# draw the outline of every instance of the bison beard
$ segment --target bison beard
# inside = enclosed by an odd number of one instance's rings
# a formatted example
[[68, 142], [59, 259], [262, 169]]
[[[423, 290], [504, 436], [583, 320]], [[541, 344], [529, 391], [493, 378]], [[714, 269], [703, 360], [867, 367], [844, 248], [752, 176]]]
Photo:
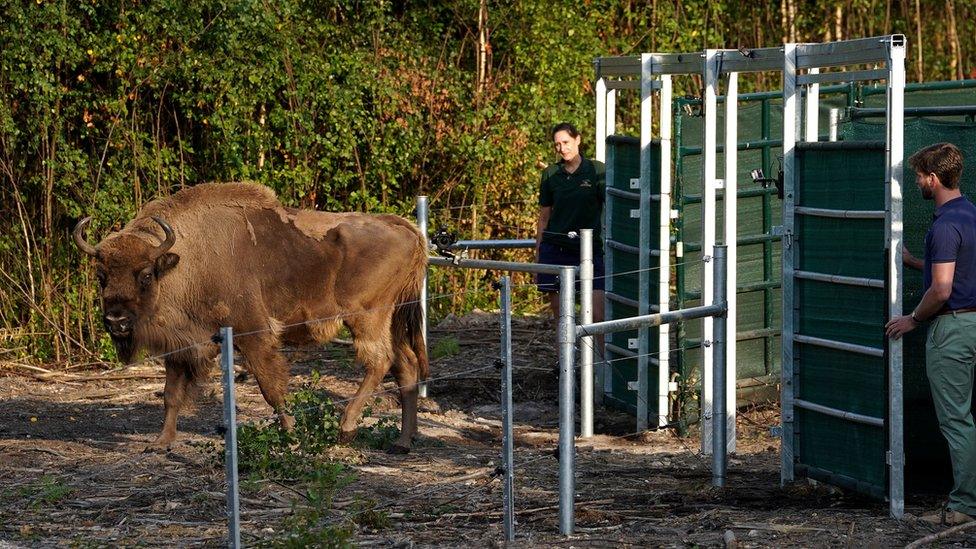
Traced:
[[112, 338], [121, 359], [127, 362], [140, 350], [165, 357], [166, 379], [164, 394], [165, 420], [156, 444], [167, 445], [175, 438], [178, 413], [191, 389], [204, 379], [220, 349], [209, 339], [221, 326], [232, 326], [245, 367], [255, 378], [266, 401], [278, 412], [283, 427], [290, 427], [292, 419], [284, 413], [289, 367], [279, 350], [282, 344], [324, 343], [332, 339], [344, 324], [352, 334], [356, 356], [366, 372], [363, 382], [344, 411], [340, 427], [342, 441], [352, 440], [364, 405], [389, 371], [399, 384], [402, 415], [401, 435], [390, 451], [407, 453], [417, 428], [417, 383], [428, 377], [428, 361], [421, 330], [422, 308], [418, 301], [426, 268], [427, 249], [424, 237], [410, 222], [396, 216], [306, 211], [283, 207], [269, 188], [251, 184], [201, 184], [147, 204], [127, 226], [92, 247], [83, 237], [89, 218], [80, 221], [73, 235], [78, 248], [95, 258], [101, 290], [103, 322], [132, 327], [127, 335]]

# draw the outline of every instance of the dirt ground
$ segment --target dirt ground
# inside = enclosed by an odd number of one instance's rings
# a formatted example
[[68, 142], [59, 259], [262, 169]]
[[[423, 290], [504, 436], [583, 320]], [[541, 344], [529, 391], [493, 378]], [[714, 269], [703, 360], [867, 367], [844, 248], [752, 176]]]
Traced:
[[[731, 535], [738, 547], [899, 547], [937, 531], [914, 520], [889, 520], [885, 504], [806, 482], [780, 488], [778, 440], [769, 436], [769, 428], [779, 420], [774, 408], [752, 409], [740, 416], [737, 454], [730, 458], [727, 489], [711, 488], [710, 459], [697, 453], [697, 438], [679, 438], [667, 430], [623, 437], [634, 429], [633, 417], [597, 410], [597, 437], [578, 441], [576, 534], [567, 538], [558, 534], [558, 465], [553, 453], [558, 435], [553, 337], [546, 323], [532, 319], [515, 320], [515, 423], [516, 547], [722, 547]], [[211, 390], [180, 418], [181, 436], [168, 452], [144, 451], [162, 423], [162, 367], [146, 365], [111, 371], [70, 370], [70, 375], [45, 376], [7, 368], [0, 379], [0, 547], [89, 546], [221, 546], [226, 544], [224, 468], [202, 446], [209, 441], [222, 444], [217, 429], [221, 422], [219, 377], [214, 376]], [[439, 339], [456, 338], [460, 352], [433, 361], [432, 374], [436, 380], [420, 418], [420, 436], [411, 455], [395, 456], [372, 450], [339, 451], [356, 472], [356, 479], [337, 496], [325, 520], [341, 523], [366, 500], [383, 520], [356, 524], [352, 542], [362, 546], [397, 547], [426, 546], [502, 546], [502, 482], [495, 474], [501, 447], [498, 371], [492, 365], [498, 355], [498, 324], [495, 315], [476, 315], [451, 320], [431, 330], [432, 348]], [[253, 546], [281, 538], [286, 519], [305, 503], [292, 488], [274, 483], [259, 483], [242, 489], [242, 542]], [[361, 373], [349, 364], [348, 349], [341, 345], [322, 350], [291, 350], [295, 388], [314, 368], [322, 372], [321, 384], [341, 400], [353, 394]], [[238, 385], [239, 421], [254, 421], [271, 413], [252, 379]], [[942, 547], [976, 547], [976, 531], [942, 539]], [[910, 500], [906, 511], [917, 516], [939, 502]], [[376, 413], [398, 415], [396, 399], [387, 396]]]

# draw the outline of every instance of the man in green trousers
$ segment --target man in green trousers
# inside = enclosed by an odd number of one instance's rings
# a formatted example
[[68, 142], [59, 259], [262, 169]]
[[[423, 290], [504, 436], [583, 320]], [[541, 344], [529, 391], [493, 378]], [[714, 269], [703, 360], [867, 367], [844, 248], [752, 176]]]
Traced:
[[941, 143], [921, 149], [909, 158], [909, 164], [915, 170], [918, 188], [925, 199], [934, 200], [936, 208], [932, 225], [925, 237], [924, 263], [905, 250], [902, 257], [907, 265], [923, 270], [923, 298], [911, 314], [892, 319], [886, 326], [886, 335], [895, 339], [929, 321], [926, 345], [926, 370], [941, 431], [948, 442], [954, 480], [947, 507], [934, 514], [923, 516], [923, 520], [942, 525], [954, 525], [976, 520], [976, 428], [972, 412], [972, 398], [976, 360], [976, 207], [961, 193], [962, 153], [953, 144]]

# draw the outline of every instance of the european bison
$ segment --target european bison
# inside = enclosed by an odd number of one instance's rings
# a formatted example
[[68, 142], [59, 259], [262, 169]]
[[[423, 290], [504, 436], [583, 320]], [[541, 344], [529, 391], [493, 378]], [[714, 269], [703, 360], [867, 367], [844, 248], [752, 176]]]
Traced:
[[391, 368], [400, 390], [403, 429], [391, 452], [408, 453], [417, 427], [417, 382], [428, 377], [428, 361], [421, 330], [422, 310], [419, 299], [427, 258], [425, 238], [413, 224], [397, 216], [318, 212], [283, 207], [269, 188], [252, 183], [201, 184], [147, 204], [131, 222], [93, 247], [83, 237], [90, 218], [81, 219], [73, 231], [76, 246], [96, 259], [104, 323], [123, 361], [129, 362], [139, 349], [164, 358], [166, 374], [164, 397], [165, 420], [155, 444], [165, 446], [175, 439], [178, 412], [189, 390], [204, 378], [220, 349], [209, 340], [221, 326], [233, 326], [236, 346], [284, 428], [289, 428], [294, 420], [283, 412], [290, 368], [280, 352], [281, 343], [329, 342], [344, 324], [352, 333], [357, 358], [367, 372], [354, 398], [345, 408], [341, 421], [341, 441], [352, 440], [365, 403]]

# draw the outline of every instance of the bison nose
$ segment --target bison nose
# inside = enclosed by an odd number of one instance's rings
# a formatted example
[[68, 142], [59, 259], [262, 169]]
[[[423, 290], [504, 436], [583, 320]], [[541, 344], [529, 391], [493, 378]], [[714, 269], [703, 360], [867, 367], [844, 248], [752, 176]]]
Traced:
[[105, 315], [104, 320], [107, 328], [111, 335], [116, 336], [127, 336], [131, 330], [133, 322], [132, 316], [128, 314], [112, 312]]

